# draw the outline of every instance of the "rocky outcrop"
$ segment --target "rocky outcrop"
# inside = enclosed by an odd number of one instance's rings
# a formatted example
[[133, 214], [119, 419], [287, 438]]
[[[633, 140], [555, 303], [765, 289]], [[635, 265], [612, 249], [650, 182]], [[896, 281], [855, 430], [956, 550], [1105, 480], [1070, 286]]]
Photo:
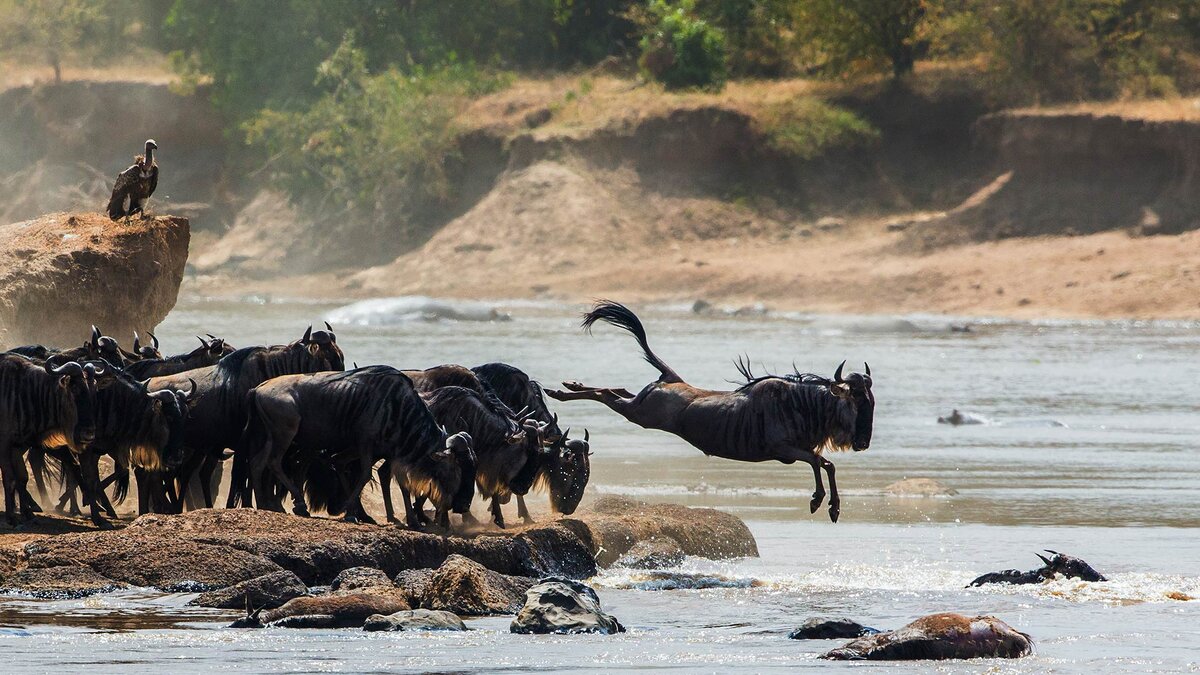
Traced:
[[615, 496], [605, 496], [597, 500], [588, 512], [575, 518], [559, 521], [562, 526], [570, 528], [590, 544], [600, 565], [609, 566], [640, 542], [656, 538], [673, 539], [685, 555], [721, 559], [758, 555], [756, 541], [746, 525], [735, 516], [715, 509], [691, 508], [670, 504], [652, 504]]
[[686, 556], [676, 540], [666, 537], [657, 537], [639, 542], [617, 560], [614, 566], [635, 569], [658, 569], [679, 566]]
[[541, 580], [527, 591], [524, 604], [510, 626], [510, 632], [523, 634], [572, 633], [595, 633], [612, 634], [626, 631], [617, 619], [602, 611], [599, 598], [595, 591], [586, 585], [576, 581], [552, 577]]
[[877, 629], [865, 626], [857, 622], [844, 618], [815, 617], [809, 619], [803, 624], [791, 632], [787, 637], [797, 640], [828, 639], [845, 639], [877, 634], [881, 632]]
[[992, 616], [967, 617], [959, 614], [944, 613], [923, 617], [899, 629], [862, 637], [823, 654], [821, 658], [833, 660], [930, 660], [988, 658], [1018, 658], [1031, 654], [1033, 646], [1031, 638]]
[[92, 323], [102, 328], [104, 333], [126, 341], [136, 329], [143, 333], [154, 328], [174, 306], [187, 259], [190, 235], [188, 218], [172, 216], [135, 218], [127, 224], [114, 222], [99, 213], [56, 213], [32, 220], [0, 226], [0, 344], [10, 347], [29, 344], [69, 347], [79, 345], [90, 335]]
[[333, 580], [331, 584], [331, 591], [350, 591], [358, 589], [382, 586], [387, 588], [396, 586], [384, 571], [375, 568], [367, 567], [355, 567], [343, 570]]
[[309, 591], [302, 581], [290, 571], [279, 571], [238, 583], [228, 587], [203, 593], [188, 604], [204, 607], [228, 609], [240, 609], [245, 607], [270, 609], [278, 607], [295, 598], [305, 595]]
[[374, 615], [368, 618], [363, 626], [364, 631], [372, 632], [385, 631], [464, 631], [469, 630], [458, 616], [450, 612], [437, 610], [416, 609], [402, 611], [387, 615]]
[[128, 587], [128, 585], [108, 578], [87, 567], [72, 565], [64, 565], [47, 568], [26, 569], [5, 578], [0, 585], [0, 592], [18, 592], [40, 598], [51, 599], [61, 599], [78, 598], [100, 593], [106, 593]]
[[432, 575], [421, 605], [425, 608], [452, 612], [459, 615], [476, 616], [514, 613], [521, 605], [523, 594], [536, 582], [533, 578], [504, 575], [487, 569], [478, 563], [462, 556], [452, 554]]

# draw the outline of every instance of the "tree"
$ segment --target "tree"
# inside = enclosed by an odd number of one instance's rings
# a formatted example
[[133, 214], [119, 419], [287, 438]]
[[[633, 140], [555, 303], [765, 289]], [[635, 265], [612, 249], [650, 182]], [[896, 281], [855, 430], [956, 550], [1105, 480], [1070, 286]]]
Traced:
[[0, 18], [0, 41], [12, 48], [39, 51], [53, 70], [56, 84], [62, 80], [62, 66], [64, 55], [69, 54], [90, 62], [112, 57], [128, 46], [126, 39], [129, 28], [141, 8], [138, 0], [12, 0]]
[[920, 32], [930, 12], [930, 0], [799, 0], [796, 24], [800, 39], [816, 56], [824, 68], [839, 73], [851, 70], [856, 64], [871, 67], [887, 63], [896, 79], [912, 71], [917, 58], [928, 46]]

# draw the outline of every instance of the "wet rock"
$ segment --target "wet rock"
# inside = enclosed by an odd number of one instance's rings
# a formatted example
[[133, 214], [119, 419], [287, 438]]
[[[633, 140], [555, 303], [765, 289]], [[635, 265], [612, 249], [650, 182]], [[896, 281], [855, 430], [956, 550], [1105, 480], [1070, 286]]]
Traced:
[[421, 568], [423, 569], [404, 570], [398, 573], [393, 579], [394, 585], [402, 590], [409, 599], [409, 604], [414, 608], [423, 606], [425, 596], [430, 586], [434, 570], [429, 568]]
[[636, 569], [658, 569], [678, 566], [684, 561], [685, 555], [678, 542], [668, 537], [658, 537], [638, 542], [615, 562], [615, 566]]
[[702, 315], [711, 313], [714, 309], [712, 303], [703, 299], [697, 299], [692, 306], [692, 313]]
[[276, 609], [256, 610], [251, 615], [233, 622], [230, 627], [245, 628], [272, 626], [302, 628], [361, 627], [368, 617], [377, 614], [390, 615], [410, 608], [401, 592], [382, 593], [361, 591], [353, 593], [317, 596], [296, 597]]
[[788, 638], [798, 640], [825, 639], [845, 639], [877, 634], [881, 632], [877, 629], [865, 626], [849, 619], [843, 618], [815, 617], [808, 620], [789, 634]]
[[9, 347], [27, 344], [72, 345], [80, 343], [90, 334], [91, 323], [100, 326], [107, 335], [130, 336], [134, 330], [144, 331], [157, 325], [175, 305], [187, 258], [190, 235], [188, 218], [169, 216], [137, 218], [128, 223], [113, 223], [104, 214], [82, 213], [55, 213], [18, 223], [0, 225], [0, 343]]
[[592, 549], [596, 562], [603, 566], [609, 566], [639, 542], [657, 537], [674, 539], [686, 555], [715, 559], [724, 559], [758, 555], [755, 539], [744, 523], [735, 516], [715, 509], [693, 508], [670, 504], [652, 504], [615, 496], [605, 496], [596, 500], [588, 512], [560, 520], [558, 525], [570, 529]]
[[522, 565], [512, 571], [513, 575], [539, 578], [545, 576], [563, 576], [575, 579], [589, 578], [597, 573], [597, 569], [593, 544], [589, 535], [565, 526], [564, 521], [559, 521], [553, 524], [524, 531], [512, 540], [513, 552]]
[[817, 229], [824, 232], [835, 231], [844, 227], [847, 222], [845, 218], [827, 216], [819, 219], [816, 223]]
[[1035, 553], [1045, 564], [1040, 568], [1024, 572], [1014, 569], [1005, 570], [982, 575], [971, 582], [967, 587], [972, 587], [998, 583], [1014, 584], [1018, 585], [1035, 584], [1060, 576], [1070, 579], [1077, 579], [1089, 582], [1107, 581], [1107, 579], [1089, 564], [1081, 559], [1046, 549], [1046, 553], [1052, 553], [1052, 559]]
[[939, 416], [937, 422], [943, 424], [955, 426], [966, 425], [986, 425], [992, 423], [987, 418], [971, 413], [964, 413], [954, 409], [950, 415], [943, 416]]
[[363, 629], [370, 632], [383, 631], [464, 631], [468, 630], [466, 626], [458, 616], [450, 612], [437, 610], [417, 609], [397, 612], [390, 615], [374, 615], [368, 618], [364, 624]]
[[45, 568], [26, 569], [6, 577], [0, 587], [0, 592], [18, 592], [46, 599], [61, 599], [80, 598], [95, 594], [110, 592], [128, 587], [128, 585], [100, 575], [90, 568], [76, 565], [65, 565]]
[[991, 616], [968, 617], [950, 612], [923, 617], [899, 629], [859, 638], [823, 654], [820, 658], [834, 660], [932, 660], [986, 658], [1018, 658], [1032, 653], [1032, 641], [1029, 636], [1014, 629], [1003, 621]]
[[624, 627], [612, 616], [602, 611], [599, 598], [593, 589], [579, 582], [550, 576], [528, 589], [523, 606], [510, 626], [510, 632], [524, 634], [569, 633], [597, 633], [610, 634], [624, 632]]
[[432, 573], [423, 604], [428, 609], [443, 610], [466, 616], [477, 616], [514, 613], [521, 605], [524, 593], [537, 581], [531, 578], [510, 576], [491, 571], [474, 561], [458, 555], [452, 555]]
[[302, 581], [291, 571], [279, 571], [235, 584], [226, 588], [203, 593], [188, 604], [203, 607], [230, 609], [242, 609], [249, 603], [249, 607], [269, 609], [278, 607], [292, 599], [305, 595], [309, 591]]
[[331, 591], [347, 591], [377, 586], [394, 587], [392, 580], [381, 570], [370, 567], [353, 567], [342, 571], [332, 580]]
[[926, 478], [909, 478], [894, 482], [886, 486], [883, 491], [886, 495], [916, 497], [929, 497], [952, 496], [959, 493], [955, 490], [948, 487], [935, 480]]

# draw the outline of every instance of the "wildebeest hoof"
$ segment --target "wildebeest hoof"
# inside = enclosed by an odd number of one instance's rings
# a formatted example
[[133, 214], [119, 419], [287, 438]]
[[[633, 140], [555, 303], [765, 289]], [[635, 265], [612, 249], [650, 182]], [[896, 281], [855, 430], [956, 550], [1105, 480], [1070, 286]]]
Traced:
[[295, 515], [308, 518], [311, 517], [309, 510], [303, 507], [297, 506], [293, 508], [293, 512]]
[[815, 493], [812, 498], [810, 505], [810, 514], [814, 514], [819, 509], [823, 502], [825, 497], [824, 493]]
[[110, 530], [114, 529], [114, 525], [107, 520], [101, 518], [99, 519], [93, 519], [93, 525], [99, 529], [104, 530]]
[[840, 513], [840, 506], [835, 504], [831, 504], [829, 508], [829, 514], [831, 521], [835, 523], [838, 522], [839, 517]]

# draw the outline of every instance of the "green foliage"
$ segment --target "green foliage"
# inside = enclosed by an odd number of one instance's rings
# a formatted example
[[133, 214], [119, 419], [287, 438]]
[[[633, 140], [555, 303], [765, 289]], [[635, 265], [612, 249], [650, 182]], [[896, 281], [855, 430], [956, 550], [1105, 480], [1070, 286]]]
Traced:
[[823, 70], [837, 74], [888, 66], [894, 77], [898, 78], [912, 71], [917, 57], [928, 47], [922, 34], [928, 14], [935, 5], [931, 0], [797, 0], [797, 23], [800, 39], [810, 56]]
[[695, 0], [679, 0], [676, 4], [664, 0], [651, 0], [643, 21], [647, 29], [640, 42], [642, 55], [639, 64], [648, 75], [664, 84], [668, 89], [695, 88], [720, 89], [727, 78], [727, 59], [724, 35], [720, 30], [695, 14]]
[[787, 74], [791, 68], [791, 37], [793, 33], [796, 14], [796, 0], [703, 0], [697, 3], [695, 10], [699, 15], [723, 31], [727, 44], [730, 73], [742, 76], [776, 77]]
[[771, 106], [755, 117], [758, 130], [765, 135], [770, 146], [780, 152], [805, 159], [812, 159], [831, 149], [844, 149], [864, 146], [879, 140], [879, 131], [868, 122], [851, 111], [832, 105], [813, 97], [799, 97]]
[[375, 75], [368, 74], [367, 57], [348, 35], [331, 56], [318, 65], [315, 86], [323, 93], [304, 110], [296, 111], [266, 109], [245, 125], [248, 142], [269, 157], [269, 180], [290, 194], [294, 201], [324, 212], [344, 212], [365, 221], [382, 225], [396, 220], [394, 213], [414, 204], [444, 201], [451, 197], [445, 162], [454, 152], [453, 120], [469, 100], [507, 85], [508, 77], [490, 74], [465, 63], [430, 69], [417, 67], [407, 74], [394, 69]]
[[34, 53], [53, 69], [56, 80], [61, 80], [62, 59], [68, 55], [86, 63], [101, 63], [130, 52], [136, 45], [130, 42], [140, 34], [141, 25], [129, 18], [139, 16], [146, 5], [146, 0], [4, 0], [0, 5], [0, 43], [8, 50]]

